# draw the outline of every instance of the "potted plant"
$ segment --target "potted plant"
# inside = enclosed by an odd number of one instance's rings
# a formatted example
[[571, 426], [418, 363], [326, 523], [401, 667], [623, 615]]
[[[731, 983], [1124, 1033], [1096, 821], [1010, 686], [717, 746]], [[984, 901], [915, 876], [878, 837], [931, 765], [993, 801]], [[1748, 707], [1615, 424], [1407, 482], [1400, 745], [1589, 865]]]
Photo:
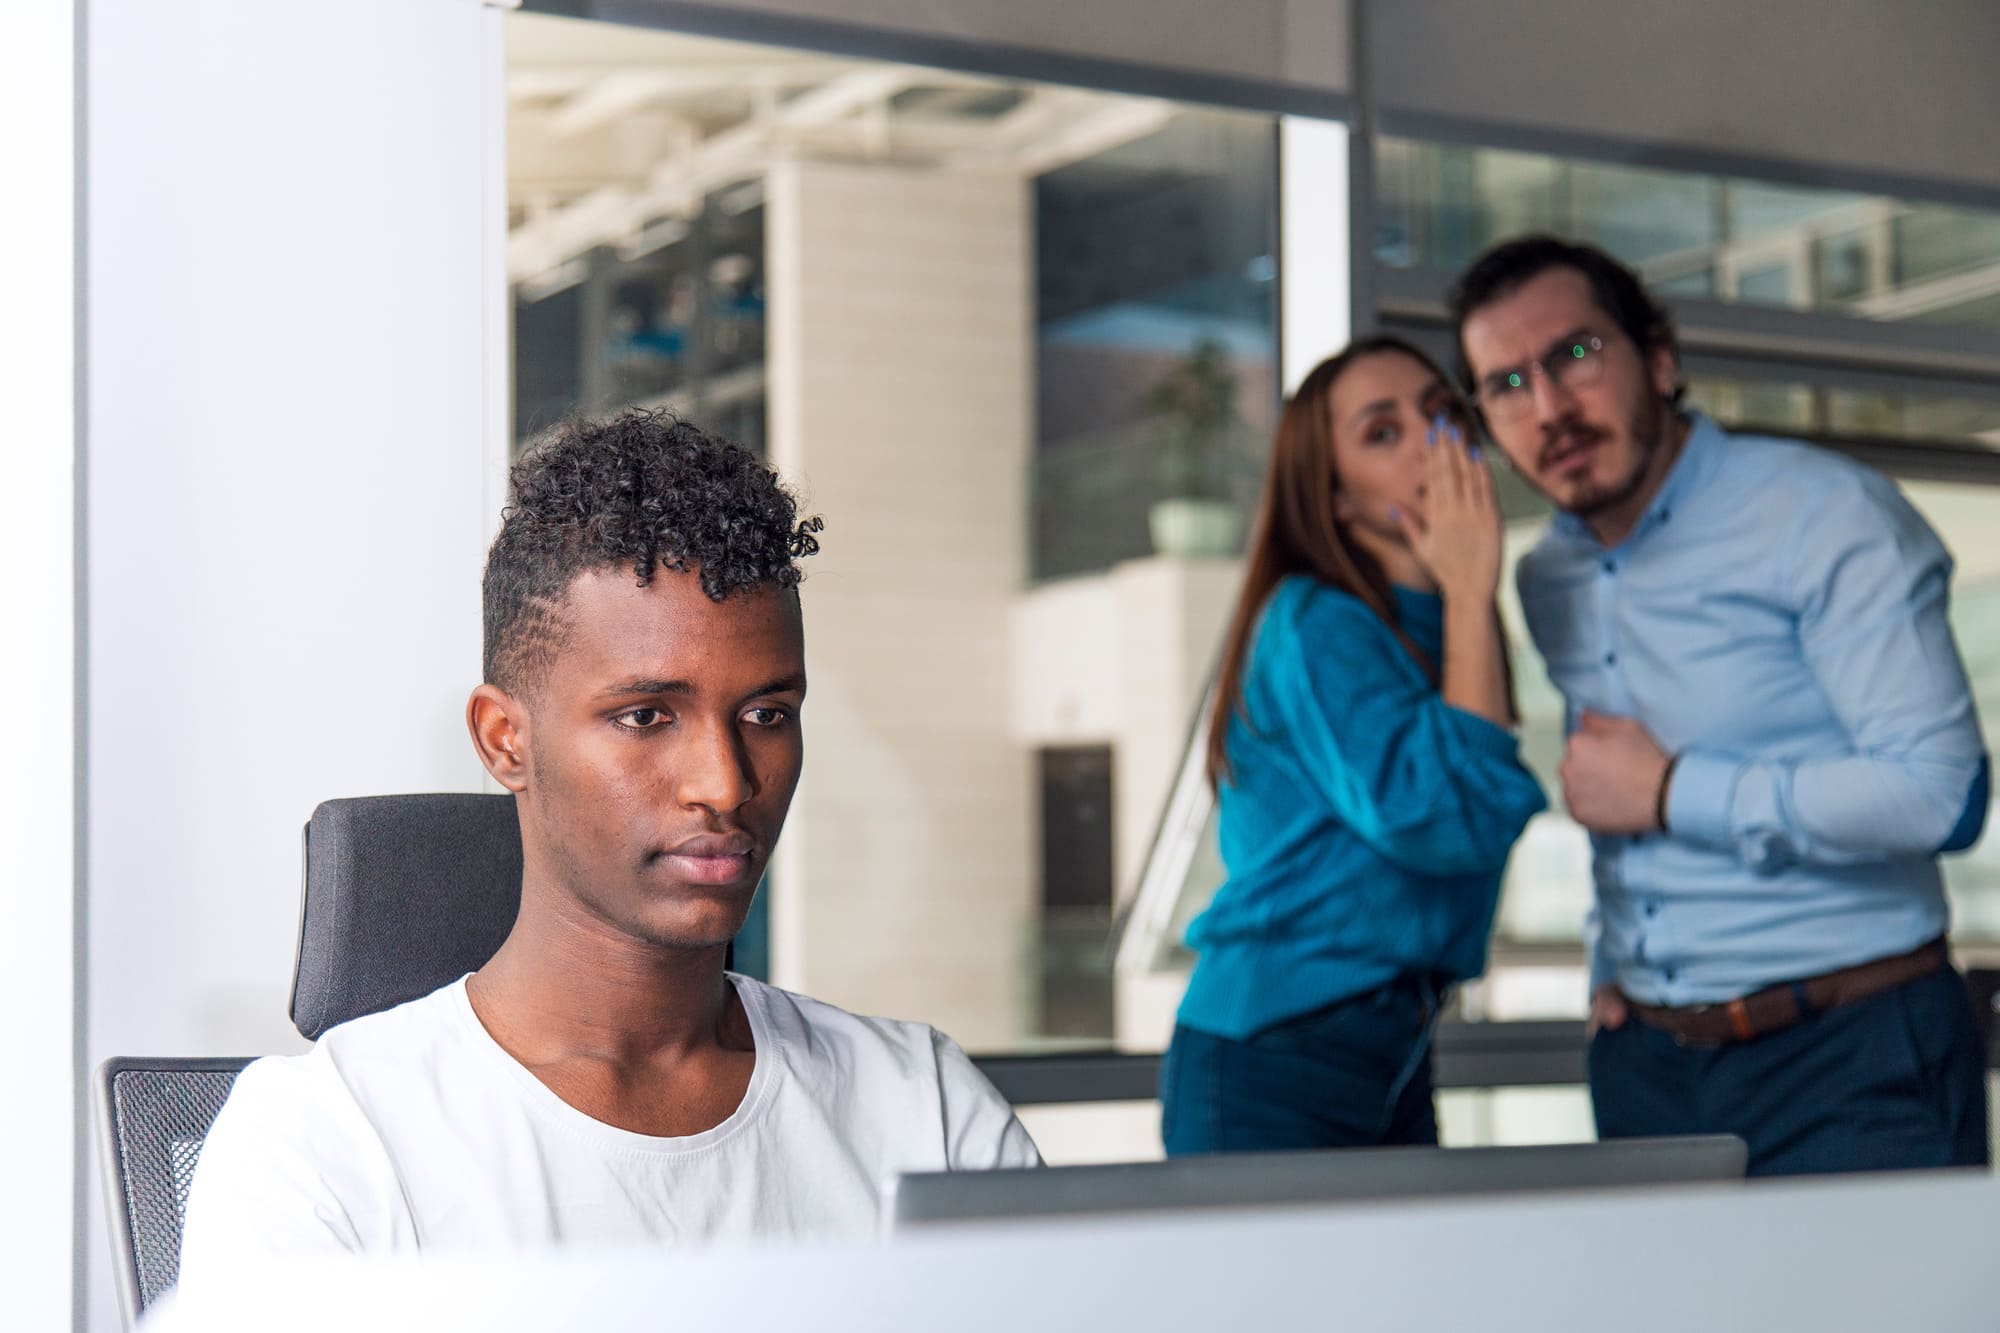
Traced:
[[1215, 557], [1235, 555], [1240, 543], [1243, 517], [1228, 495], [1228, 440], [1236, 422], [1237, 385], [1219, 341], [1204, 336], [1145, 396], [1142, 406], [1153, 425], [1156, 497], [1147, 514], [1153, 549], [1162, 556]]

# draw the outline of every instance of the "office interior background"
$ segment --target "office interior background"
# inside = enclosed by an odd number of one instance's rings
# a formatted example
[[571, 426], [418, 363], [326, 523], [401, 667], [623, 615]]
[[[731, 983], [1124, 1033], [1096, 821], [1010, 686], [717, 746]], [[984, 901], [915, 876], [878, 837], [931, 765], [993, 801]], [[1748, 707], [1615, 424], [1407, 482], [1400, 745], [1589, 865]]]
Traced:
[[[516, 452], [562, 414], [665, 405], [762, 452], [829, 522], [806, 582], [813, 757], [739, 960], [746, 970], [853, 1009], [933, 1021], [976, 1052], [1162, 1048], [1189, 962], [1177, 937], [1221, 877], [1189, 747], [1281, 393], [1355, 328], [1392, 327], [1449, 356], [1442, 297], [1451, 276], [1491, 240], [1544, 228], [1604, 245], [1674, 300], [1692, 399], [1727, 425], [1812, 437], [1896, 475], [1957, 556], [1954, 617], [1990, 736], [2000, 704], [2000, 96], [1989, 77], [2000, 14], [1973, 0], [1907, 13], [1870, 0], [1482, 5], [1473, 0], [1035, 3], [352, 0], [317, 6], [256, 0], [34, 2], [0, 20], [0, 140], [32, 206], [8, 221], [22, 302], [0, 333], [14, 499], [0, 542], [9, 618], [0, 671], [28, 757], [0, 775], [10, 889], [1, 995], [23, 1022], [6, 1118], [23, 1206], [1, 1211], [0, 1248], [40, 1327], [116, 1328], [84, 1080], [113, 1054], [252, 1054], [299, 1049], [284, 1010], [298, 906], [298, 828], [330, 796], [487, 789], [459, 719], [479, 662], [478, 574]], [[1556, 810], [1535, 821], [1510, 864], [1489, 976], [1461, 994], [1458, 1017], [1488, 1024], [1580, 1018], [1589, 862], [1583, 834]], [[1491, 1086], [1441, 1094], [1447, 1144], [1588, 1138], [1582, 1088]], [[1157, 1108], [1129, 1102], [1036, 1106], [1023, 1113], [1052, 1161], [1156, 1156]], [[1962, 959], [2000, 962], [2000, 851], [1989, 841], [1946, 864]], [[1562, 715], [1509, 605], [1529, 758], [1552, 788]], [[1509, 553], [1533, 544], [1546, 509], [1509, 484]]]

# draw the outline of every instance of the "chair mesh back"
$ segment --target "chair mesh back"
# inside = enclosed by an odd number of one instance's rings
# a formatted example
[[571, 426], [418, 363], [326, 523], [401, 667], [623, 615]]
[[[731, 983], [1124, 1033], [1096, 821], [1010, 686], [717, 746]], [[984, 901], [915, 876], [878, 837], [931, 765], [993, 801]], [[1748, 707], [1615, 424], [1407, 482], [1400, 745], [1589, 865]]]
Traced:
[[110, 1163], [117, 1204], [121, 1206], [126, 1253], [118, 1256], [126, 1268], [127, 1288], [135, 1316], [177, 1280], [181, 1237], [189, 1191], [205, 1136], [229, 1094], [244, 1061], [160, 1061], [157, 1068], [123, 1061], [107, 1068], [105, 1102], [110, 1122]]

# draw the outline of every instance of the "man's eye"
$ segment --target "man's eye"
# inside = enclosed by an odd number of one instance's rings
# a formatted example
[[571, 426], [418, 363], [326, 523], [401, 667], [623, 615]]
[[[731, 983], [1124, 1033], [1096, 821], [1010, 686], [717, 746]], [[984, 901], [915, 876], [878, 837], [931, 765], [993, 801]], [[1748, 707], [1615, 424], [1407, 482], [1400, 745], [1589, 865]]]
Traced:
[[618, 725], [634, 730], [651, 729], [665, 720], [666, 716], [662, 710], [647, 707], [630, 710], [620, 715], [614, 720]]
[[775, 706], [764, 706], [751, 709], [746, 712], [745, 717], [753, 725], [761, 727], [774, 727], [782, 725], [790, 716], [788, 709]]
[[1369, 443], [1387, 443], [1392, 442], [1400, 435], [1396, 425], [1386, 423], [1375, 426], [1365, 433], [1364, 440]]
[[1503, 397], [1521, 390], [1525, 382], [1525, 376], [1517, 371], [1501, 375], [1497, 375], [1488, 383], [1486, 397]]

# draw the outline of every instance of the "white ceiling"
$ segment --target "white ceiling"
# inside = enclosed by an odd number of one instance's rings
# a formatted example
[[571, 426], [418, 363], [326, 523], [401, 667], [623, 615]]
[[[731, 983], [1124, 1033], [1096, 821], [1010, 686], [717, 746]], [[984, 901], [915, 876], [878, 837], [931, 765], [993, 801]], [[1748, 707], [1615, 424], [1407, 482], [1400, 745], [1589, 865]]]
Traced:
[[641, 248], [717, 191], [760, 179], [774, 161], [787, 157], [886, 162], [921, 169], [1039, 174], [1154, 132], [1174, 116], [1172, 103], [1085, 90], [1001, 81], [918, 67], [856, 60], [544, 15], [516, 14], [508, 17], [510, 275], [516, 282], [543, 283], [599, 245]]

